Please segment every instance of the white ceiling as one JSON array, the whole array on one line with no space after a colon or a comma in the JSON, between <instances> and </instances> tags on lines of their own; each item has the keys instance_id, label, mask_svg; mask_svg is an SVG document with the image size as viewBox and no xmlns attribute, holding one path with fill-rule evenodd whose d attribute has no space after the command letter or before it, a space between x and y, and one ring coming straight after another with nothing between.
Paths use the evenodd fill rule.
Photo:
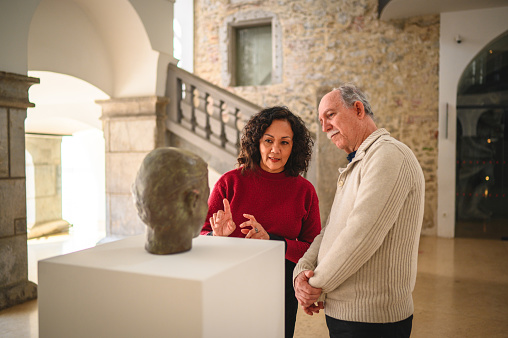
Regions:
<instances>
[{"instance_id":1,"label":"white ceiling","mask_svg":"<svg viewBox=\"0 0 508 338\"><path fill-rule=\"evenodd\" d=\"M399 19L412 17L415 16L438 14L444 12L450 12L470 10L508 6L508 0L391 0L383 9L380 16L381 20Z\"/></svg>"}]
</instances>

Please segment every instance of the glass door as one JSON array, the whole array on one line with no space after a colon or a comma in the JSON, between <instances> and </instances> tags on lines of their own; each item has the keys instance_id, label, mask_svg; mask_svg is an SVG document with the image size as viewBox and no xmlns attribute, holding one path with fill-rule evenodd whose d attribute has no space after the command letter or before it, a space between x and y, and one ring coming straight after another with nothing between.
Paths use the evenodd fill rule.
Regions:
<instances>
[{"instance_id":1,"label":"glass door","mask_svg":"<svg viewBox=\"0 0 508 338\"><path fill-rule=\"evenodd\" d=\"M508 77L508 34L505 33L485 47L471 62L464 72L459 83L457 102L456 202L456 218L455 233L456 237L470 237L508 240Z\"/></svg>"}]
</instances>

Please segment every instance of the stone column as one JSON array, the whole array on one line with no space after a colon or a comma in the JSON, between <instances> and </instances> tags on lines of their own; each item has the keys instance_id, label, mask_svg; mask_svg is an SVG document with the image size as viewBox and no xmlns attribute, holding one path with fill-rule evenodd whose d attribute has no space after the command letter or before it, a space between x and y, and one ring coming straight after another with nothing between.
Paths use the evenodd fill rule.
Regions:
<instances>
[{"instance_id":1,"label":"stone column","mask_svg":"<svg viewBox=\"0 0 508 338\"><path fill-rule=\"evenodd\" d=\"M39 83L39 79L11 73L0 72L0 310L37 298L37 286L28 280L27 237L26 214L25 150L25 135L24 122L26 118L26 108L35 106L28 101L28 90L31 85Z\"/></svg>"},{"instance_id":2,"label":"stone column","mask_svg":"<svg viewBox=\"0 0 508 338\"><path fill-rule=\"evenodd\" d=\"M166 106L169 102L169 98L152 96L95 101L102 106L102 118L105 141L106 171L106 233L108 238L119 238L144 233L145 225L138 217L131 191L131 186L141 163L147 153L158 147L165 146L165 130Z\"/></svg>"},{"instance_id":3,"label":"stone column","mask_svg":"<svg viewBox=\"0 0 508 338\"><path fill-rule=\"evenodd\" d=\"M62 219L62 200L61 151L62 136L44 135L25 135L26 149L32 157L33 161L34 184L35 192L34 198L35 212L35 217L34 224L28 224L28 237L29 239L67 231L70 226L68 222Z\"/></svg>"}]
</instances>

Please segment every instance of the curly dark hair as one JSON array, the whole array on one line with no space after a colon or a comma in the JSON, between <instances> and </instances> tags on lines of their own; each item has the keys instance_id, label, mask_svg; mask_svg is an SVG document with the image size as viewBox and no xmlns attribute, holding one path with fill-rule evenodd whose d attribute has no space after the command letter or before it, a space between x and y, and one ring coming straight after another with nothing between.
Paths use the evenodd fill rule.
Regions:
<instances>
[{"instance_id":1,"label":"curly dark hair","mask_svg":"<svg viewBox=\"0 0 508 338\"><path fill-rule=\"evenodd\" d=\"M241 139L241 150L237 160L239 166L243 165L242 172L254 170L260 165L261 157L259 143L267 128L271 125L274 120L284 120L290 123L293 133L293 144L290 156L284 168L285 175L295 177L307 171L311 158L313 143L310 133L302 119L294 114L285 106L276 106L267 108L252 116L244 128Z\"/></svg>"}]
</instances>

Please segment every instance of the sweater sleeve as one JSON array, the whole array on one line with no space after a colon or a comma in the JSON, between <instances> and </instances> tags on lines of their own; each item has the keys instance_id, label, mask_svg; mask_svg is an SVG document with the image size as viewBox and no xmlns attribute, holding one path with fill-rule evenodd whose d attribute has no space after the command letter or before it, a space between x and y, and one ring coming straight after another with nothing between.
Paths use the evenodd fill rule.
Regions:
<instances>
[{"instance_id":1,"label":"sweater sleeve","mask_svg":"<svg viewBox=\"0 0 508 338\"><path fill-rule=\"evenodd\" d=\"M223 210L223 199L227 197L226 194L226 188L224 184L222 177L216 183L212 191L208 200L208 212L202 229L200 233L202 235L208 235L208 233L212 231L211 225L209 220L211 216L219 210Z\"/></svg>"},{"instance_id":2,"label":"sweater sleeve","mask_svg":"<svg viewBox=\"0 0 508 338\"><path fill-rule=\"evenodd\" d=\"M343 229L337 235L325 256L320 258L320 262L314 270L314 276L310 278L309 283L315 287L322 288L323 292L327 293L335 289L356 272L370 259L381 245L395 221L414 182L411 173L410 166L403 153L395 147L389 146L388 151L380 151L377 155L373 152L373 157L365 163L365 167L361 168L362 172L356 200ZM334 221L332 213L327 227L334 227Z\"/></svg>"},{"instance_id":3,"label":"sweater sleeve","mask_svg":"<svg viewBox=\"0 0 508 338\"><path fill-rule=\"evenodd\" d=\"M319 234L314 238L314 240L300 260L298 262L293 272L293 283L296 276L302 272L306 270L314 270L317 265L317 261L318 253L321 242L325 228L323 228Z\"/></svg>"},{"instance_id":4,"label":"sweater sleeve","mask_svg":"<svg viewBox=\"0 0 508 338\"><path fill-rule=\"evenodd\" d=\"M317 195L313 187L309 195L309 201L306 207L308 211L307 214L302 223L301 230L296 240L286 238L287 247L286 258L287 259L295 263L303 256L310 246L314 239L319 233L321 229L321 225L319 209L319 203Z\"/></svg>"}]
</instances>

